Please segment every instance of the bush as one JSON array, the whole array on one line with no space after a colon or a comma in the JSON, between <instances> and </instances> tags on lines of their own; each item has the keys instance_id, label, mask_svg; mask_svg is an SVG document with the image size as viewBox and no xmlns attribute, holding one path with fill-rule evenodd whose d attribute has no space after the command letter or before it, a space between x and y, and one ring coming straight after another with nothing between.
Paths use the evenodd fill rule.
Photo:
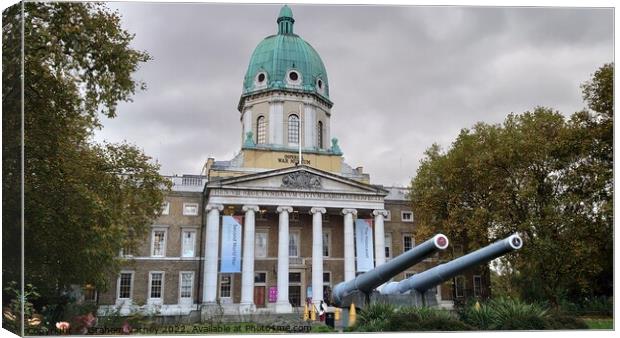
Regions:
<instances>
[{"instance_id":1,"label":"bush","mask_svg":"<svg viewBox=\"0 0 620 338\"><path fill-rule=\"evenodd\" d=\"M613 316L613 298L611 297L598 296L598 297L587 298L578 302L573 302L566 300L561 301L559 305L561 312L576 316L582 316L586 315L595 316Z\"/></svg>"},{"instance_id":2,"label":"bush","mask_svg":"<svg viewBox=\"0 0 620 338\"><path fill-rule=\"evenodd\" d=\"M467 324L482 330L541 330L547 328L547 309L537 304L530 304L507 298L498 298L481 304L479 308L472 306L461 309L459 314L462 321Z\"/></svg>"},{"instance_id":3,"label":"bush","mask_svg":"<svg viewBox=\"0 0 620 338\"><path fill-rule=\"evenodd\" d=\"M448 311L433 308L421 307L402 307L398 308L389 304L374 304L360 311L354 330L360 332L405 331L462 331L474 329L473 327L462 322L454 315Z\"/></svg>"}]
</instances>

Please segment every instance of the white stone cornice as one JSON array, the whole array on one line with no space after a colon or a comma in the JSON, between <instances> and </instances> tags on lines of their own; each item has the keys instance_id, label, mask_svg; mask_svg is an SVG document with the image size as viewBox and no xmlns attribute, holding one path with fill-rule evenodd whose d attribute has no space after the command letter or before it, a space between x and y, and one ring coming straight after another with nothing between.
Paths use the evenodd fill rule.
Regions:
<instances>
[{"instance_id":1,"label":"white stone cornice","mask_svg":"<svg viewBox=\"0 0 620 338\"><path fill-rule=\"evenodd\" d=\"M242 207L242 211L247 212L247 211L251 211L258 212L259 210L259 206L255 205L245 205Z\"/></svg>"},{"instance_id":2,"label":"white stone cornice","mask_svg":"<svg viewBox=\"0 0 620 338\"><path fill-rule=\"evenodd\" d=\"M326 209L325 208L313 207L312 209L311 207L310 213L312 214L319 213L324 214L326 213Z\"/></svg>"},{"instance_id":3,"label":"white stone cornice","mask_svg":"<svg viewBox=\"0 0 620 338\"><path fill-rule=\"evenodd\" d=\"M352 214L354 216L358 215L357 214L357 210L355 209L345 208L347 209L342 209L342 214L344 215L348 214Z\"/></svg>"},{"instance_id":4,"label":"white stone cornice","mask_svg":"<svg viewBox=\"0 0 620 338\"><path fill-rule=\"evenodd\" d=\"M287 212L289 213L293 211L293 208L290 206L279 206L278 205L277 210L278 213Z\"/></svg>"},{"instance_id":5,"label":"white stone cornice","mask_svg":"<svg viewBox=\"0 0 620 338\"><path fill-rule=\"evenodd\" d=\"M380 209L375 209L377 210L373 210L372 214L375 216L381 215L385 217L387 217L388 212L386 211L388 210Z\"/></svg>"},{"instance_id":6,"label":"white stone cornice","mask_svg":"<svg viewBox=\"0 0 620 338\"><path fill-rule=\"evenodd\" d=\"M223 206L222 204L207 204L205 208L206 211L211 211L209 210L217 209L218 211L222 211L224 207Z\"/></svg>"}]
</instances>

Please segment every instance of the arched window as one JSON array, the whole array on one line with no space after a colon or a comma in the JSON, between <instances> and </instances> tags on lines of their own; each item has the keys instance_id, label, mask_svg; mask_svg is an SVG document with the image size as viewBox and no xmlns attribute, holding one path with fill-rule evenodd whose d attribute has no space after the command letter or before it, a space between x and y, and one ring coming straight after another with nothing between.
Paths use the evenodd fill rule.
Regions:
<instances>
[{"instance_id":1,"label":"arched window","mask_svg":"<svg viewBox=\"0 0 620 338\"><path fill-rule=\"evenodd\" d=\"M266 124L265 117L263 116L259 116L257 120L257 129L256 127L257 133L257 144L265 144L266 142Z\"/></svg>"},{"instance_id":2,"label":"arched window","mask_svg":"<svg viewBox=\"0 0 620 338\"><path fill-rule=\"evenodd\" d=\"M319 148L323 148L323 125L322 121L319 121L317 125L317 144Z\"/></svg>"},{"instance_id":3,"label":"arched window","mask_svg":"<svg viewBox=\"0 0 620 338\"><path fill-rule=\"evenodd\" d=\"M293 114L288 116L288 143L294 144L298 144L299 142L299 118L297 115Z\"/></svg>"}]
</instances>

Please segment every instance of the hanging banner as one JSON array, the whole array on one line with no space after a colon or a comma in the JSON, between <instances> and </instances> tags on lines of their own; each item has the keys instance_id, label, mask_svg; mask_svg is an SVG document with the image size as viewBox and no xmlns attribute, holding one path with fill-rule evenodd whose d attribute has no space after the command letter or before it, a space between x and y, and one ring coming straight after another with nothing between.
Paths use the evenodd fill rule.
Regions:
<instances>
[{"instance_id":1,"label":"hanging banner","mask_svg":"<svg viewBox=\"0 0 620 338\"><path fill-rule=\"evenodd\" d=\"M374 259L373 240L372 219L356 219L355 224L356 251L357 259L357 272L366 272L374 268Z\"/></svg>"},{"instance_id":2,"label":"hanging banner","mask_svg":"<svg viewBox=\"0 0 620 338\"><path fill-rule=\"evenodd\" d=\"M235 273L241 271L241 250L242 226L243 216L222 216L222 234L221 257L221 263L220 272L225 273Z\"/></svg>"}]
</instances>

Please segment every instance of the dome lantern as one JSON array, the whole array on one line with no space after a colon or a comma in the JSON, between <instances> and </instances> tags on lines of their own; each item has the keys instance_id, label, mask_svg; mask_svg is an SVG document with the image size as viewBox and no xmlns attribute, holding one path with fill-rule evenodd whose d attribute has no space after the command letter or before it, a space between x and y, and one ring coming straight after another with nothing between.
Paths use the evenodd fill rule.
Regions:
<instances>
[{"instance_id":1,"label":"dome lantern","mask_svg":"<svg viewBox=\"0 0 620 338\"><path fill-rule=\"evenodd\" d=\"M292 10L285 4L281 9L277 20L278 26L278 34L282 35L283 34L293 34L293 25L295 21L293 17Z\"/></svg>"}]
</instances>

